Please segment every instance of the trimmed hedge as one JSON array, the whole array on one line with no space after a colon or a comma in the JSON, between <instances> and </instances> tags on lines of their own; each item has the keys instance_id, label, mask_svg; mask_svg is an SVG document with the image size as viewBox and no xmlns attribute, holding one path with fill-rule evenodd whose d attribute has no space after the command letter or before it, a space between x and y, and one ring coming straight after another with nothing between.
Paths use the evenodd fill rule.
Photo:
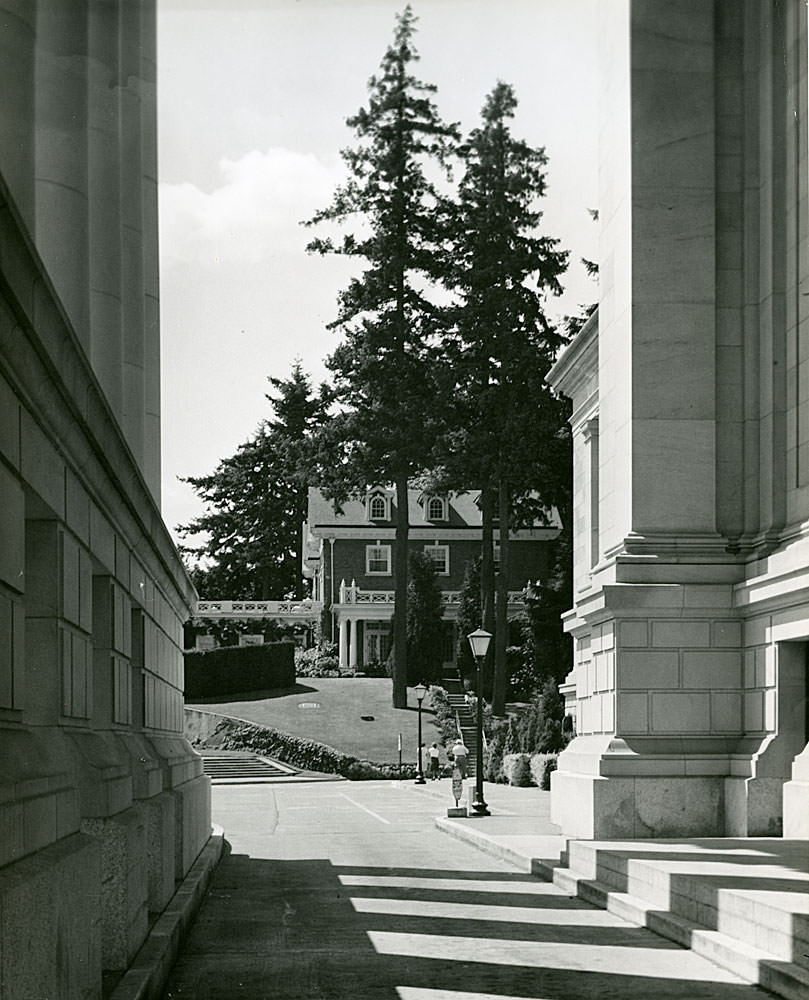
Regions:
<instances>
[{"instance_id":1,"label":"trimmed hedge","mask_svg":"<svg viewBox=\"0 0 809 1000\"><path fill-rule=\"evenodd\" d=\"M227 647L206 651L191 651L185 653L185 694L186 700L265 690L291 688L295 686L294 642L278 642L259 646Z\"/></svg>"},{"instance_id":2,"label":"trimmed hedge","mask_svg":"<svg viewBox=\"0 0 809 1000\"><path fill-rule=\"evenodd\" d=\"M418 769L412 764L403 764L401 772L397 765L361 760L313 740L293 736L270 727L260 726L224 719L216 728L210 738L204 742L224 750L243 750L274 758L299 769L330 774L338 774L351 780L415 778Z\"/></svg>"},{"instance_id":3,"label":"trimmed hedge","mask_svg":"<svg viewBox=\"0 0 809 1000\"><path fill-rule=\"evenodd\" d=\"M554 753L539 753L531 755L530 760L530 769L531 775L536 785L542 790L546 791L550 790L550 778L552 771L557 769L558 754Z\"/></svg>"}]
</instances>

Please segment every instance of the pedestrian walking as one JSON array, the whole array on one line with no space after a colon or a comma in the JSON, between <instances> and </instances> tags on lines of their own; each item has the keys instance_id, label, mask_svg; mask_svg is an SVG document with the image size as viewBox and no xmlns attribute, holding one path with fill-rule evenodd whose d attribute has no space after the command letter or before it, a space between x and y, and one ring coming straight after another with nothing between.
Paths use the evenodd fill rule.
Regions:
<instances>
[{"instance_id":1,"label":"pedestrian walking","mask_svg":"<svg viewBox=\"0 0 809 1000\"><path fill-rule=\"evenodd\" d=\"M468 767L468 749L460 736L453 746L451 752L454 758L456 766L458 766L462 778L466 778Z\"/></svg>"},{"instance_id":2,"label":"pedestrian walking","mask_svg":"<svg viewBox=\"0 0 809 1000\"><path fill-rule=\"evenodd\" d=\"M437 743L433 742L429 749L429 771L431 780L440 779L440 752Z\"/></svg>"}]
</instances>

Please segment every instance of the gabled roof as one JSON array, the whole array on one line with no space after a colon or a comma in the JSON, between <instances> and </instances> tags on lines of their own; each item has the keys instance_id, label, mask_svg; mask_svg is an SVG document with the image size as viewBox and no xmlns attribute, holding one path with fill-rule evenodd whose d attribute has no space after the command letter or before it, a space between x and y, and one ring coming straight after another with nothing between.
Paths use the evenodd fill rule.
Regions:
<instances>
[{"instance_id":1,"label":"gabled roof","mask_svg":"<svg viewBox=\"0 0 809 1000\"><path fill-rule=\"evenodd\" d=\"M324 529L331 526L340 527L379 525L395 526L396 508L395 492L392 488L388 491L391 496L391 520L383 523L377 519L369 521L366 514L365 497L350 500L343 504L341 513L335 513L332 503L316 488L310 488L308 494L308 513L307 522L310 530ZM436 522L425 522L423 505L418 501L426 494L420 489L408 489L409 524L414 527L422 527L426 524L435 523L436 528L481 528L481 513L478 503L480 490L473 490L448 494L448 519ZM553 511L550 517L550 526L560 527L557 512Z\"/></svg>"}]
</instances>

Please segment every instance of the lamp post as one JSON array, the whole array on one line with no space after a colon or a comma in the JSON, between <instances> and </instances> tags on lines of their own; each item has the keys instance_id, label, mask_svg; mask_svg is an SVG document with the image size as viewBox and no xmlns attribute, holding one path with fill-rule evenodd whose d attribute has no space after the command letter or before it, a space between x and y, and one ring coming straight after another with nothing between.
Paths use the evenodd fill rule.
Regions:
<instances>
[{"instance_id":1,"label":"lamp post","mask_svg":"<svg viewBox=\"0 0 809 1000\"><path fill-rule=\"evenodd\" d=\"M482 683L482 662L486 655L492 634L480 628L467 636L477 667L477 680L476 684L477 702L476 736L477 740L475 797L471 804L471 808L479 815L489 815L489 811L483 796L483 706Z\"/></svg>"},{"instance_id":2,"label":"lamp post","mask_svg":"<svg viewBox=\"0 0 809 1000\"><path fill-rule=\"evenodd\" d=\"M414 783L425 785L426 781L423 775L422 766L422 722L421 717L422 703L428 689L422 684L418 684L414 689L418 704L418 773Z\"/></svg>"}]
</instances>

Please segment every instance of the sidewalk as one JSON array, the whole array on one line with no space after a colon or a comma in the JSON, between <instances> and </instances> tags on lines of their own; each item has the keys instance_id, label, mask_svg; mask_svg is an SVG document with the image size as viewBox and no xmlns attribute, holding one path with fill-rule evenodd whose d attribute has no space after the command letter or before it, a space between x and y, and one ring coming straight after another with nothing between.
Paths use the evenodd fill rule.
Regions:
<instances>
[{"instance_id":1,"label":"sidewalk","mask_svg":"<svg viewBox=\"0 0 809 1000\"><path fill-rule=\"evenodd\" d=\"M664 936L788 1000L805 1000L809 995L809 842L767 838L704 838L616 841L567 841L550 821L550 792L487 784L483 793L492 815L435 819L439 829L559 886L571 894Z\"/></svg>"}]
</instances>

